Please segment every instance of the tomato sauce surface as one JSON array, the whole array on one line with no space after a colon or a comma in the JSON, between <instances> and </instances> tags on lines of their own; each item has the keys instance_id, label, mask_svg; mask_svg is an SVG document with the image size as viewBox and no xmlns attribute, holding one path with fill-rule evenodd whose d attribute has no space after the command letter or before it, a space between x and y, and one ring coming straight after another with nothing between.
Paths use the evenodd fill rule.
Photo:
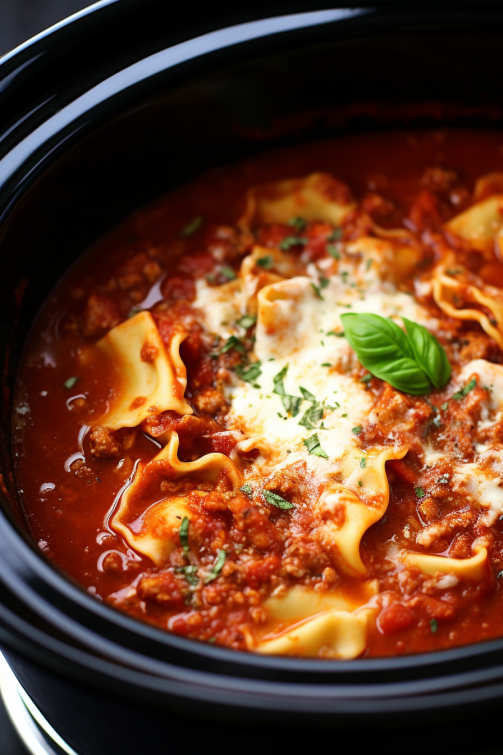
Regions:
<instances>
[{"instance_id":1,"label":"tomato sauce surface","mask_svg":"<svg viewBox=\"0 0 503 755\"><path fill-rule=\"evenodd\" d=\"M93 596L139 619L196 639L245 650L246 626L262 621L263 586L281 568L284 553L275 541L275 532L284 529L287 513L276 509L267 517L255 509L239 530L240 514L215 501L207 505L196 536L216 555L226 542L249 547L264 537L266 546L255 552L233 583L229 558L218 578L207 583L199 605L187 597L182 543L161 578L149 559L136 552L108 525L126 483L132 480L138 463L151 460L160 450L154 434L117 432L120 455L90 454L90 438L82 430L103 412L121 381L104 359L86 359L86 350L112 328L140 309L168 305L171 320L160 313L157 322L161 336L175 318L190 318L196 278L205 277L217 285L225 281L224 263L234 271L248 247L234 229L243 213L247 191L254 185L324 171L348 185L357 201L385 227L415 227L419 240L469 204L476 179L485 174L503 170L503 134L495 131L435 130L360 134L286 149L213 170L135 213L79 259L49 297L33 329L19 373L14 415L16 472L28 528L41 550ZM499 572L503 565L503 523L498 519L491 527L491 575L480 582L458 585L440 594L412 582L399 592L397 578L388 557L390 541L408 545L402 536L405 524L418 522L418 465L408 458L386 464L391 496L386 515L366 532L360 548L371 577L379 581L379 609L370 625L366 657L397 655L449 648L503 635L503 602ZM180 428L181 454L232 453L232 441L218 433L224 410L215 392L215 368L232 369L233 353L226 354L227 363L215 365L197 327L183 343L180 352L188 373L187 397L198 405L199 426ZM503 263L495 256L474 270L488 283L503 287ZM277 232L284 239L286 230L259 229L260 243L267 245ZM330 586L334 571L323 559L317 568ZM392 399L372 384L369 388L388 406ZM438 185L450 170L457 175L448 188ZM358 585L340 574L341 583L357 591ZM307 551L298 555L299 565L313 557ZM429 409L418 400L413 409L418 412ZM170 416L163 418L166 427L178 420ZM106 447L110 437L94 439ZM495 349L493 362L503 361ZM475 340L480 331L470 329Z\"/></svg>"}]
</instances>

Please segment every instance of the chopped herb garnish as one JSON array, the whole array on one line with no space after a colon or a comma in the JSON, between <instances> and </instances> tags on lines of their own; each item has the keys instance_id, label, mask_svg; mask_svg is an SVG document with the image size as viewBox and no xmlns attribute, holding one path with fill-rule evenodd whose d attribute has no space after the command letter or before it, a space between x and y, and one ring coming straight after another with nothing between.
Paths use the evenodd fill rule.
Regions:
<instances>
[{"instance_id":1,"label":"chopped herb garnish","mask_svg":"<svg viewBox=\"0 0 503 755\"><path fill-rule=\"evenodd\" d=\"M306 229L307 224L306 220L301 217L297 216L289 219L287 224L291 227L294 227L297 231L301 232Z\"/></svg>"},{"instance_id":2,"label":"chopped herb garnish","mask_svg":"<svg viewBox=\"0 0 503 755\"><path fill-rule=\"evenodd\" d=\"M361 487L362 487L363 483L360 479L358 482L358 486Z\"/></svg>"},{"instance_id":3,"label":"chopped herb garnish","mask_svg":"<svg viewBox=\"0 0 503 755\"><path fill-rule=\"evenodd\" d=\"M452 399L460 400L468 395L468 394L476 385L476 379L472 378L461 390L453 394Z\"/></svg>"},{"instance_id":4,"label":"chopped herb garnish","mask_svg":"<svg viewBox=\"0 0 503 755\"><path fill-rule=\"evenodd\" d=\"M362 426L360 425L353 427L352 430L353 433L358 434L362 432ZM346 414L345 416L347 416Z\"/></svg>"},{"instance_id":5,"label":"chopped herb garnish","mask_svg":"<svg viewBox=\"0 0 503 755\"><path fill-rule=\"evenodd\" d=\"M455 276L461 273L462 273L462 269L456 268L449 268L445 270L446 274L450 276Z\"/></svg>"},{"instance_id":6,"label":"chopped herb garnish","mask_svg":"<svg viewBox=\"0 0 503 755\"><path fill-rule=\"evenodd\" d=\"M321 290L325 289L329 284L329 282L330 282L328 278L322 276L319 281L320 287Z\"/></svg>"},{"instance_id":7,"label":"chopped herb garnish","mask_svg":"<svg viewBox=\"0 0 503 755\"><path fill-rule=\"evenodd\" d=\"M322 419L323 415L323 405L315 401L310 408L306 410L302 418L298 424L307 428L308 429L316 429L317 423Z\"/></svg>"},{"instance_id":8,"label":"chopped herb garnish","mask_svg":"<svg viewBox=\"0 0 503 755\"><path fill-rule=\"evenodd\" d=\"M224 354L233 349L241 353L245 353L244 347L239 338L233 335L228 338L226 342L220 351L220 354Z\"/></svg>"},{"instance_id":9,"label":"chopped herb garnish","mask_svg":"<svg viewBox=\"0 0 503 755\"><path fill-rule=\"evenodd\" d=\"M334 336L338 338L341 338L345 336L344 331L337 332L333 331L330 331L325 335L330 336Z\"/></svg>"},{"instance_id":10,"label":"chopped herb garnish","mask_svg":"<svg viewBox=\"0 0 503 755\"><path fill-rule=\"evenodd\" d=\"M420 499L424 497L425 495L425 491L420 487L416 487L415 490L416 497Z\"/></svg>"},{"instance_id":11,"label":"chopped herb garnish","mask_svg":"<svg viewBox=\"0 0 503 755\"><path fill-rule=\"evenodd\" d=\"M295 508L294 504L289 502L280 496L270 490L264 489L262 492L264 497L269 504L281 509L284 510Z\"/></svg>"},{"instance_id":12,"label":"chopped herb garnish","mask_svg":"<svg viewBox=\"0 0 503 755\"><path fill-rule=\"evenodd\" d=\"M262 268L268 270L272 268L273 264L273 256L271 255L267 255L256 260L256 265L257 265Z\"/></svg>"},{"instance_id":13,"label":"chopped herb garnish","mask_svg":"<svg viewBox=\"0 0 503 755\"><path fill-rule=\"evenodd\" d=\"M261 362L255 362L250 365L251 366L245 367L242 365L238 365L235 369L236 372L241 379L247 382L254 384L255 382L262 373L261 368Z\"/></svg>"},{"instance_id":14,"label":"chopped herb garnish","mask_svg":"<svg viewBox=\"0 0 503 755\"><path fill-rule=\"evenodd\" d=\"M189 547L188 538L189 527L190 521L186 515L182 521L181 525L179 529L179 537L183 547L184 552L188 553L190 549Z\"/></svg>"},{"instance_id":15,"label":"chopped herb garnish","mask_svg":"<svg viewBox=\"0 0 503 755\"><path fill-rule=\"evenodd\" d=\"M219 269L220 274L228 280L230 281L235 279L236 278L236 274L234 270L230 267L228 266L224 266Z\"/></svg>"},{"instance_id":16,"label":"chopped herb garnish","mask_svg":"<svg viewBox=\"0 0 503 755\"><path fill-rule=\"evenodd\" d=\"M300 405L302 401L301 397L291 396L286 393L283 382L288 370L288 363L277 375L273 377L274 387L273 392L280 396L285 410L294 417L298 415L300 409Z\"/></svg>"},{"instance_id":17,"label":"chopped herb garnish","mask_svg":"<svg viewBox=\"0 0 503 755\"><path fill-rule=\"evenodd\" d=\"M181 238L186 238L192 235L202 226L203 220L202 216L196 216L189 222L179 234Z\"/></svg>"},{"instance_id":18,"label":"chopped herb garnish","mask_svg":"<svg viewBox=\"0 0 503 755\"><path fill-rule=\"evenodd\" d=\"M373 259L369 258L366 263L366 271L368 271L371 267L374 261Z\"/></svg>"},{"instance_id":19,"label":"chopped herb garnish","mask_svg":"<svg viewBox=\"0 0 503 755\"><path fill-rule=\"evenodd\" d=\"M310 392L306 389L299 385L299 389L304 399L311 402L316 403L316 397Z\"/></svg>"},{"instance_id":20,"label":"chopped herb garnish","mask_svg":"<svg viewBox=\"0 0 503 755\"><path fill-rule=\"evenodd\" d=\"M348 414L347 416L347 413L343 414L342 415L343 418L347 418Z\"/></svg>"},{"instance_id":21,"label":"chopped herb garnish","mask_svg":"<svg viewBox=\"0 0 503 755\"><path fill-rule=\"evenodd\" d=\"M330 367L328 368L332 367L331 363L322 363L321 366L324 367Z\"/></svg>"},{"instance_id":22,"label":"chopped herb garnish","mask_svg":"<svg viewBox=\"0 0 503 755\"><path fill-rule=\"evenodd\" d=\"M373 376L371 373L369 373L360 378L359 382L364 383L369 383Z\"/></svg>"},{"instance_id":23,"label":"chopped herb garnish","mask_svg":"<svg viewBox=\"0 0 503 755\"><path fill-rule=\"evenodd\" d=\"M308 239L303 237L293 236L287 236L280 242L279 247L282 251L287 251L296 246L304 246L308 243Z\"/></svg>"},{"instance_id":24,"label":"chopped herb garnish","mask_svg":"<svg viewBox=\"0 0 503 755\"><path fill-rule=\"evenodd\" d=\"M215 637L211 637L207 640L208 644L214 644L216 642L216 638Z\"/></svg>"},{"instance_id":25,"label":"chopped herb garnish","mask_svg":"<svg viewBox=\"0 0 503 755\"><path fill-rule=\"evenodd\" d=\"M303 443L307 449L309 454L321 457L327 459L330 457L328 455L321 447L317 432L311 436L303 441Z\"/></svg>"},{"instance_id":26,"label":"chopped herb garnish","mask_svg":"<svg viewBox=\"0 0 503 755\"><path fill-rule=\"evenodd\" d=\"M437 429L439 429L444 426L443 425L441 418L438 416L437 416L433 418L432 423Z\"/></svg>"},{"instance_id":27,"label":"chopped herb garnish","mask_svg":"<svg viewBox=\"0 0 503 755\"><path fill-rule=\"evenodd\" d=\"M206 576L204 582L206 584L216 579L224 564L226 557L226 552L223 550L219 550L217 557L210 571Z\"/></svg>"},{"instance_id":28,"label":"chopped herb garnish","mask_svg":"<svg viewBox=\"0 0 503 755\"><path fill-rule=\"evenodd\" d=\"M366 468L366 458L364 457L363 456L360 460L360 468Z\"/></svg>"},{"instance_id":29,"label":"chopped herb garnish","mask_svg":"<svg viewBox=\"0 0 503 755\"><path fill-rule=\"evenodd\" d=\"M431 633L436 633L438 628L438 621L435 619L431 619L430 622Z\"/></svg>"},{"instance_id":30,"label":"chopped herb garnish","mask_svg":"<svg viewBox=\"0 0 503 755\"><path fill-rule=\"evenodd\" d=\"M442 411L446 411L448 407L448 402L444 402L440 407Z\"/></svg>"},{"instance_id":31,"label":"chopped herb garnish","mask_svg":"<svg viewBox=\"0 0 503 755\"><path fill-rule=\"evenodd\" d=\"M343 234L343 232L341 228L337 228L332 231L332 232L327 238L328 241L337 241L341 239Z\"/></svg>"},{"instance_id":32,"label":"chopped herb garnish","mask_svg":"<svg viewBox=\"0 0 503 755\"><path fill-rule=\"evenodd\" d=\"M70 390L80 379L79 377L69 377L63 384L66 389Z\"/></svg>"},{"instance_id":33,"label":"chopped herb garnish","mask_svg":"<svg viewBox=\"0 0 503 755\"><path fill-rule=\"evenodd\" d=\"M323 301L324 301L324 298L319 287L313 282L311 282L311 285L317 297L318 298Z\"/></svg>"},{"instance_id":34,"label":"chopped herb garnish","mask_svg":"<svg viewBox=\"0 0 503 755\"><path fill-rule=\"evenodd\" d=\"M331 244L327 244L326 249L329 255L335 259L335 260L339 260L341 259L340 254L335 245Z\"/></svg>"},{"instance_id":35,"label":"chopped herb garnish","mask_svg":"<svg viewBox=\"0 0 503 755\"><path fill-rule=\"evenodd\" d=\"M257 318L256 316L248 315L244 315L244 316L240 318L237 322L238 325L243 328L247 330L255 325Z\"/></svg>"},{"instance_id":36,"label":"chopped herb garnish","mask_svg":"<svg viewBox=\"0 0 503 755\"><path fill-rule=\"evenodd\" d=\"M253 493L253 489L251 485L247 483L240 487L240 490L246 494L247 496L251 496Z\"/></svg>"},{"instance_id":37,"label":"chopped herb garnish","mask_svg":"<svg viewBox=\"0 0 503 755\"><path fill-rule=\"evenodd\" d=\"M196 585L199 581L197 575L197 565L189 565L185 566L176 568L176 572L183 573L188 583L192 585Z\"/></svg>"}]
</instances>

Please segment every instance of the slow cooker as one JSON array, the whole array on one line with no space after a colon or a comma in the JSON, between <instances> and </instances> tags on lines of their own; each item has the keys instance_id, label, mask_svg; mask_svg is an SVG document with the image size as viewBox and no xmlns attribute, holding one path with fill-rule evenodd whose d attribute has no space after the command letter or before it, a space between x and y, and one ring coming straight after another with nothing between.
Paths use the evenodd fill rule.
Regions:
<instances>
[{"instance_id":1,"label":"slow cooker","mask_svg":"<svg viewBox=\"0 0 503 755\"><path fill-rule=\"evenodd\" d=\"M503 639L450 650L407 657L340 662L250 655L196 643L147 626L96 601L45 557L31 540L18 499L11 447L11 400L19 358L36 313L60 276L91 243L137 207L210 168L268 149L351 131L445 124L501 129L503 122L503 84L499 70L503 14L498 2L361 3L358 7L321 3L256 4L223 12L217 6L200 12L172 8L161 0L104 0L52 28L0 59L0 352L2 359L2 401L0 450L0 644L6 660L1 676L19 704L49 748L86 755L115 752L128 753L178 746L192 749L210 742L226 749L229 736L245 750L311 742L312 731L435 724L461 715L482 716L493 711L503 697Z\"/></svg>"}]
</instances>

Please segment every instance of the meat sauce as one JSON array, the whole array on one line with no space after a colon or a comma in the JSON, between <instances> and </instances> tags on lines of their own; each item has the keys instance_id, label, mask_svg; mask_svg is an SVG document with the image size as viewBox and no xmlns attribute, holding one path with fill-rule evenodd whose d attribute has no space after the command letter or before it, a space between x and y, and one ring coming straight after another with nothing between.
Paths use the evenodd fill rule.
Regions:
<instances>
[{"instance_id":1,"label":"meat sauce","mask_svg":"<svg viewBox=\"0 0 503 755\"><path fill-rule=\"evenodd\" d=\"M236 441L225 432L227 405L219 380L239 362L239 353L232 349L215 359L193 307L198 277L218 286L231 277L255 242L272 247L291 233L291 227L262 226L251 237L237 228L250 186L323 170L348 185L362 210L344 230L348 237L370 216L385 228L412 227L423 255L422 269L431 264L442 224L469 204L476 179L485 174L503 170L503 133L441 130L357 135L286 149L213 171L134 214L81 257L50 296L32 332L19 373L14 419L17 479L29 531L43 552L98 600L177 634L238 649L246 649L246 631L266 621L262 603L278 584L308 583L321 594L347 581L347 588L358 592L358 584L336 570L324 552L309 539L310 512L296 518L296 538L290 537L288 511L251 505L245 493L232 494L223 486L206 497L190 537L208 555L200 557L208 566L225 547L228 555L217 576L192 593L182 540L165 569L159 569L132 548L108 525L126 484L133 479L138 463L151 460L160 450L156 437L174 428L180 436L180 459L193 459L212 452L230 455ZM375 618L370 622L366 656L388 656L442 649L503 635L503 524L499 519L482 533L488 540L492 572L481 581L454 585L440 593L431 579L411 571L398 571L390 556L390 542L407 547L406 527L416 530L442 518L452 516L434 550L468 558L472 541L483 532L471 511L445 509L442 485L430 479L412 451L405 459L386 462L391 495L387 512L362 538L361 553L371 578L379 581ZM104 359L86 359L87 348L135 312L149 308L166 343L175 324L183 322L190 332L179 350L187 369L187 398L195 414L182 417L167 411L150 423L148 432L85 430L103 412L121 379ZM380 411L379 429L364 428L360 441L369 448L407 412L416 418L408 434L413 441L446 399L440 394L434 398L406 396L375 378L366 385ZM466 358L503 362L499 348L476 323L460 323L439 312L444 331L463 344ZM484 389L479 386L449 410L446 422L452 424L451 446L472 442L474 417ZM490 284L503 287L503 265L497 257L489 261L471 255L471 269ZM312 261L325 254L327 228L311 223L305 232ZM293 480L279 474L274 491L294 501L306 496L300 472ZM178 494L191 489L189 481L165 482L164 492ZM244 548L250 555L244 562L237 557Z\"/></svg>"}]
</instances>

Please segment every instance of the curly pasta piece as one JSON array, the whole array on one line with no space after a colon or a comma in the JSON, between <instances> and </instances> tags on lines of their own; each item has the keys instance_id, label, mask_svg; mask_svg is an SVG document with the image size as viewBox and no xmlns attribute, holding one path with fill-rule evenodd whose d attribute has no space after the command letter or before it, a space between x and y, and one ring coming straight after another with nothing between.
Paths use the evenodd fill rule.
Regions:
<instances>
[{"instance_id":1,"label":"curly pasta piece","mask_svg":"<svg viewBox=\"0 0 503 755\"><path fill-rule=\"evenodd\" d=\"M491 257L494 251L495 240L501 239L503 227L503 194L500 193L480 200L467 209L450 220L444 226L447 231L469 242L470 246ZM479 193L485 192L488 185L480 185Z\"/></svg>"},{"instance_id":2,"label":"curly pasta piece","mask_svg":"<svg viewBox=\"0 0 503 755\"><path fill-rule=\"evenodd\" d=\"M399 558L407 567L416 569L426 575L433 576L437 574L450 575L454 576L460 580L467 580L480 581L488 574L489 566L487 549L480 545L475 545L474 549L474 554L471 558L465 559L451 558L438 555L423 554L414 552L404 552L400 554Z\"/></svg>"},{"instance_id":3,"label":"curly pasta piece","mask_svg":"<svg viewBox=\"0 0 503 755\"><path fill-rule=\"evenodd\" d=\"M187 335L182 331L174 332L168 352L165 348L152 315L145 311L111 329L109 333L97 343L96 347L107 355L109 359L120 372L122 383L108 411L94 423L115 430L124 427L134 427L140 424L149 416L168 410L173 410L182 415L194 413L184 397L187 379L186 370L179 353L180 344Z\"/></svg>"},{"instance_id":4,"label":"curly pasta piece","mask_svg":"<svg viewBox=\"0 0 503 755\"><path fill-rule=\"evenodd\" d=\"M308 221L325 221L337 226L341 224L349 213L355 209L356 205L347 186L326 173L313 173L305 178L288 180L256 186L248 191L246 209L238 224L247 229L263 224L286 223L293 217L299 216Z\"/></svg>"}]
</instances>

